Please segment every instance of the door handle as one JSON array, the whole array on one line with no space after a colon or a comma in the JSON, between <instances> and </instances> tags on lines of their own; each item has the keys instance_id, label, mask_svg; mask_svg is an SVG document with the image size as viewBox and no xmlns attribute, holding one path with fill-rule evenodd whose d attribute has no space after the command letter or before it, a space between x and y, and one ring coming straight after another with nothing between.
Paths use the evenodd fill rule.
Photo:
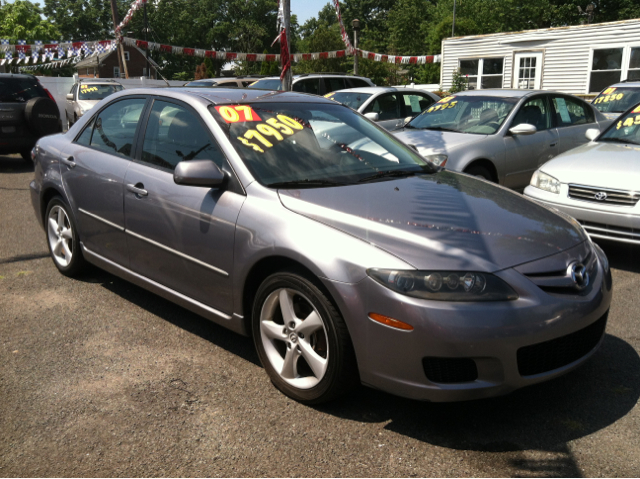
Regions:
<instances>
[{"instance_id":1,"label":"door handle","mask_svg":"<svg viewBox=\"0 0 640 479\"><path fill-rule=\"evenodd\" d=\"M555 147L557 144L557 142L553 142L555 143L551 143L550 146L551 147Z\"/></svg>"},{"instance_id":2,"label":"door handle","mask_svg":"<svg viewBox=\"0 0 640 479\"><path fill-rule=\"evenodd\" d=\"M148 195L148 191L144 189L144 185L142 183L141 183L134 184L128 184L127 187L128 191L129 191L135 194L136 196L141 197L146 196Z\"/></svg>"},{"instance_id":3,"label":"door handle","mask_svg":"<svg viewBox=\"0 0 640 479\"><path fill-rule=\"evenodd\" d=\"M71 169L75 167L76 165L75 161L73 156L71 156L66 159L60 159L60 161Z\"/></svg>"}]
</instances>

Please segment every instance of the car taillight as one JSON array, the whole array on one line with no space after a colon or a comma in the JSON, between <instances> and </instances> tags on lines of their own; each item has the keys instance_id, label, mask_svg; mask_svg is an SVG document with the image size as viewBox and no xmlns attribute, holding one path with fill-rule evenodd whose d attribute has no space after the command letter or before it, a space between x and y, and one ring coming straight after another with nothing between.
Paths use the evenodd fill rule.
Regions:
<instances>
[{"instance_id":1,"label":"car taillight","mask_svg":"<svg viewBox=\"0 0 640 479\"><path fill-rule=\"evenodd\" d=\"M48 89L44 88L43 88L45 92L46 92L48 96L51 100L55 101L54 97L52 95L49 91Z\"/></svg>"}]
</instances>

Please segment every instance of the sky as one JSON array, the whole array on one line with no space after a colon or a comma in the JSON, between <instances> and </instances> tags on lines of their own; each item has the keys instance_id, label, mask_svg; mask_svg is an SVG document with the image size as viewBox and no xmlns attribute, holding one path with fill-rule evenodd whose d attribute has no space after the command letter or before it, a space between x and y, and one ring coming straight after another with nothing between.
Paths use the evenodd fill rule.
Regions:
<instances>
[{"instance_id":1,"label":"sky","mask_svg":"<svg viewBox=\"0 0 640 479\"><path fill-rule=\"evenodd\" d=\"M291 15L296 13L299 25L303 25L310 17L317 17L318 12L328 3L331 1L327 0L290 0Z\"/></svg>"}]
</instances>

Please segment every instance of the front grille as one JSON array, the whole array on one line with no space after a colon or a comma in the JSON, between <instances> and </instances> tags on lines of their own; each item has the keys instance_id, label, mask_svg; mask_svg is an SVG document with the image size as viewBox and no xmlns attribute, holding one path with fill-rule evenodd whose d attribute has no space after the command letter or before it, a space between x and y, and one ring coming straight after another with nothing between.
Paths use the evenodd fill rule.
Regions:
<instances>
[{"instance_id":1,"label":"front grille","mask_svg":"<svg viewBox=\"0 0 640 479\"><path fill-rule=\"evenodd\" d=\"M604 334L608 312L597 321L583 329L562 337L536 344L520 348L517 352L518 369L521 376L529 376L547 372L563 367L585 356L595 348Z\"/></svg>"},{"instance_id":2,"label":"front grille","mask_svg":"<svg viewBox=\"0 0 640 479\"><path fill-rule=\"evenodd\" d=\"M608 238L614 240L623 241L629 243L640 244L640 229L631 228L586 221L579 220L580 224L583 226L590 236L597 238Z\"/></svg>"},{"instance_id":3,"label":"front grille","mask_svg":"<svg viewBox=\"0 0 640 479\"><path fill-rule=\"evenodd\" d=\"M458 383L475 381L478 377L478 371L474 360L467 358L450 358L426 357L422 359L424 371L427 377L430 381L437 383Z\"/></svg>"},{"instance_id":4,"label":"front grille","mask_svg":"<svg viewBox=\"0 0 640 479\"><path fill-rule=\"evenodd\" d=\"M640 198L640 193L628 191L601 188L569 184L569 197L573 199L603 204L619 206L634 206ZM601 199L597 199L598 195Z\"/></svg>"}]
</instances>

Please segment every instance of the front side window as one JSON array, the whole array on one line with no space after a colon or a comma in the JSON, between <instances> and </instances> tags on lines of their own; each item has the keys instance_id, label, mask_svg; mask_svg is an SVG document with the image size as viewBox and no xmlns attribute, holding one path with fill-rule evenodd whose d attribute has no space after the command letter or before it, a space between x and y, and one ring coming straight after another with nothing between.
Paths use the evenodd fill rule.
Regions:
<instances>
[{"instance_id":1,"label":"front side window","mask_svg":"<svg viewBox=\"0 0 640 479\"><path fill-rule=\"evenodd\" d=\"M91 147L107 153L114 154L121 156L130 157L132 152L133 141L138 123L146 100L142 98L135 98L118 101L110 105L100 112L96 118L90 142Z\"/></svg>"},{"instance_id":2,"label":"front side window","mask_svg":"<svg viewBox=\"0 0 640 479\"><path fill-rule=\"evenodd\" d=\"M568 97L553 97L552 99L553 109L555 110L556 126L561 127L591 123L595 121L593 114L589 107L585 104L575 99Z\"/></svg>"},{"instance_id":3,"label":"front side window","mask_svg":"<svg viewBox=\"0 0 640 479\"><path fill-rule=\"evenodd\" d=\"M282 85L280 79L262 79L255 82L248 86L250 88L268 90L282 90Z\"/></svg>"},{"instance_id":4,"label":"front side window","mask_svg":"<svg viewBox=\"0 0 640 479\"><path fill-rule=\"evenodd\" d=\"M391 120L396 119L401 117L401 114L396 94L384 94L375 99L372 103L368 105L364 112L365 113L375 112L379 114L379 121Z\"/></svg>"},{"instance_id":5,"label":"front side window","mask_svg":"<svg viewBox=\"0 0 640 479\"><path fill-rule=\"evenodd\" d=\"M523 123L529 124L535 126L538 131L549 129L552 125L551 121L551 117L547 103L544 97L536 97L526 102L520 109L515 116L512 122L512 128Z\"/></svg>"},{"instance_id":6,"label":"front side window","mask_svg":"<svg viewBox=\"0 0 640 479\"><path fill-rule=\"evenodd\" d=\"M442 99L428 108L404 127L411 129L424 129L442 131L450 131L462 133L481 134L495 134L518 101L518 98L484 96L478 95L454 95Z\"/></svg>"},{"instance_id":7,"label":"front side window","mask_svg":"<svg viewBox=\"0 0 640 479\"><path fill-rule=\"evenodd\" d=\"M123 90L123 87L120 85L100 85L88 83L81 83L78 95L78 100L100 100L105 98L111 94Z\"/></svg>"},{"instance_id":8,"label":"front side window","mask_svg":"<svg viewBox=\"0 0 640 479\"><path fill-rule=\"evenodd\" d=\"M213 115L255 178L263 185L274 187L316 187L358 182L372 177L377 178L390 172L429 173L434 171L430 164L415 152L388 133L381 130L353 110L337 104L284 103L276 104L271 102L240 105L223 105L210 108Z\"/></svg>"},{"instance_id":9,"label":"front side window","mask_svg":"<svg viewBox=\"0 0 640 479\"><path fill-rule=\"evenodd\" d=\"M367 93L351 92L341 91L339 92L332 92L325 95L325 97L331 99L349 107L356 110L362 106L366 100L368 100L372 95Z\"/></svg>"},{"instance_id":10,"label":"front side window","mask_svg":"<svg viewBox=\"0 0 640 479\"><path fill-rule=\"evenodd\" d=\"M306 79L295 82L292 86L292 91L314 94L316 95L319 94L319 78L314 78L312 79Z\"/></svg>"},{"instance_id":11,"label":"front side window","mask_svg":"<svg viewBox=\"0 0 640 479\"><path fill-rule=\"evenodd\" d=\"M208 131L203 127L196 114L177 104L156 100L153 105L146 129L141 160L146 163L171 170L180 162L198 159L211 159L222 169L224 158L217 145L212 139Z\"/></svg>"},{"instance_id":12,"label":"front side window","mask_svg":"<svg viewBox=\"0 0 640 479\"><path fill-rule=\"evenodd\" d=\"M590 81L589 92L598 92L612 84L619 82L621 79L622 66L623 48L612 48L608 49L597 49L593 51L593 58L590 76Z\"/></svg>"},{"instance_id":13,"label":"front side window","mask_svg":"<svg viewBox=\"0 0 640 479\"><path fill-rule=\"evenodd\" d=\"M504 59L499 57L497 58L487 58L468 60L460 60L459 66L460 72L468 81L468 90L481 89L487 89L502 88L503 84L503 69Z\"/></svg>"}]
</instances>

